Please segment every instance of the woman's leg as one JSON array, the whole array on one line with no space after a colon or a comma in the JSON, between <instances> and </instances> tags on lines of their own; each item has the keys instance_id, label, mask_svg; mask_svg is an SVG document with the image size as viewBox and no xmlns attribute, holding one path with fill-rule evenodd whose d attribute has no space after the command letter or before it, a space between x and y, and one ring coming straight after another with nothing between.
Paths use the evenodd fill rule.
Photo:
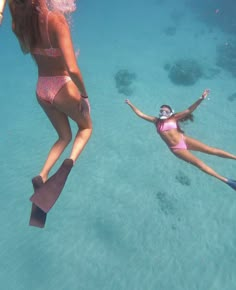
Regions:
<instances>
[{"instance_id":1,"label":"woman's leg","mask_svg":"<svg viewBox=\"0 0 236 290\"><path fill-rule=\"evenodd\" d=\"M45 183L46 179L47 180L49 172L53 166L59 158L68 144L70 143L72 136L70 125L68 119L68 118L64 113L59 111L49 103L43 100L39 99L37 100L47 115L58 135L58 139L54 144L51 149L49 153L46 161L40 173L40 175Z\"/></svg>"},{"instance_id":2,"label":"woman's leg","mask_svg":"<svg viewBox=\"0 0 236 290\"><path fill-rule=\"evenodd\" d=\"M173 153L178 157L183 160L197 167L206 173L226 183L228 180L228 179L222 176L217 173L210 167L203 162L192 154L192 153L187 150L183 150L179 149L180 150L175 150Z\"/></svg>"},{"instance_id":3,"label":"woman's leg","mask_svg":"<svg viewBox=\"0 0 236 290\"><path fill-rule=\"evenodd\" d=\"M58 94L55 97L53 105L45 101L38 98L38 102L42 107L57 132L59 137L51 149L49 153L46 161L40 173L42 177L44 182L47 180L49 172L71 140L72 136L71 129L67 115L77 123L79 129L74 140L74 142L71 153L70 157L74 163L84 148L90 137L92 132L92 124L89 112L89 108L87 103L85 100L81 99L80 94L77 88L72 81L70 81L62 87Z\"/></svg>"},{"instance_id":4,"label":"woman's leg","mask_svg":"<svg viewBox=\"0 0 236 290\"><path fill-rule=\"evenodd\" d=\"M185 141L189 150L199 151L204 153L218 156L223 158L236 159L236 156L232 154L217 148L211 147L197 140L187 136L185 136Z\"/></svg>"},{"instance_id":5,"label":"woman's leg","mask_svg":"<svg viewBox=\"0 0 236 290\"><path fill-rule=\"evenodd\" d=\"M63 140L67 140L63 144L59 137L60 143L56 142L50 152L47 160L43 168L48 171L51 168L65 148L71 138L71 133L66 125L66 120L69 127L69 124L67 116L76 122L79 128L75 138L70 158L65 160L55 174L48 179L41 188L40 188L31 196L30 200L46 213L50 210L55 203L63 189L64 185L76 159L77 159L87 143L92 133L92 123L89 112L89 107L86 101L82 99L77 88L73 82L71 80L63 86L55 97L53 104L48 108L43 102L43 107L59 135L61 134L65 134ZM62 117L62 116L64 116L64 122Z\"/></svg>"},{"instance_id":6,"label":"woman's leg","mask_svg":"<svg viewBox=\"0 0 236 290\"><path fill-rule=\"evenodd\" d=\"M92 133L92 123L89 111L89 107L86 100L81 97L79 92L77 88L74 83L70 81L61 89L55 98L53 104L57 110L62 112L75 121L78 127L78 131L75 137L73 144L72 150L70 155L70 159L71 159L75 162L83 150L89 139Z\"/></svg>"}]
</instances>

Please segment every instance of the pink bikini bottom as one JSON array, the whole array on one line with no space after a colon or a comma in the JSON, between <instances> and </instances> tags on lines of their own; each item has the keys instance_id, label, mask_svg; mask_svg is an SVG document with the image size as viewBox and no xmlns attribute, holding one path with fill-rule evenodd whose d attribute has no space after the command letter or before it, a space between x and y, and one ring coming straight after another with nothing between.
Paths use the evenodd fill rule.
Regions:
<instances>
[{"instance_id":1,"label":"pink bikini bottom","mask_svg":"<svg viewBox=\"0 0 236 290\"><path fill-rule=\"evenodd\" d=\"M185 135L181 134L181 138L178 144L174 145L175 146L170 146L170 149L174 152L178 150L187 150L187 146L185 142L184 136Z\"/></svg>"},{"instance_id":2,"label":"pink bikini bottom","mask_svg":"<svg viewBox=\"0 0 236 290\"><path fill-rule=\"evenodd\" d=\"M44 77L40 76L38 79L37 87L36 92L39 98L52 104L54 100L55 97L60 90L67 82L71 81L71 78L68 76L56 76ZM85 109L85 112L88 108L88 113L90 113L90 106L89 102L88 97L83 97L82 95L82 97L87 105L87 109Z\"/></svg>"},{"instance_id":3,"label":"pink bikini bottom","mask_svg":"<svg viewBox=\"0 0 236 290\"><path fill-rule=\"evenodd\" d=\"M55 97L59 91L65 84L71 80L72 79L68 76L48 76L46 77L40 76L38 79L37 87L36 92L39 98L48 102L52 104Z\"/></svg>"}]
</instances>

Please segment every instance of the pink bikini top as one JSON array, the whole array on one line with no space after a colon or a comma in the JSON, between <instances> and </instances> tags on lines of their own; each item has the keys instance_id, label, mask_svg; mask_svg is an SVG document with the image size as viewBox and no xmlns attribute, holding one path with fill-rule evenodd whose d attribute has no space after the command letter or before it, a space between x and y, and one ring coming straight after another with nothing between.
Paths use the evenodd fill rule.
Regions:
<instances>
[{"instance_id":1,"label":"pink bikini top","mask_svg":"<svg viewBox=\"0 0 236 290\"><path fill-rule=\"evenodd\" d=\"M178 127L176 121L172 120L168 121L169 120L163 121L161 121L159 120L156 125L157 129L158 132L161 133L159 132L167 131L173 129L177 129Z\"/></svg>"},{"instance_id":2,"label":"pink bikini top","mask_svg":"<svg viewBox=\"0 0 236 290\"><path fill-rule=\"evenodd\" d=\"M47 36L50 47L51 48L35 48L31 50L31 53L35 55L41 55L51 57L58 57L62 56L61 50L58 48L53 48L49 37L48 28L48 16L50 12L50 10L47 15L46 22L46 28Z\"/></svg>"}]
</instances>

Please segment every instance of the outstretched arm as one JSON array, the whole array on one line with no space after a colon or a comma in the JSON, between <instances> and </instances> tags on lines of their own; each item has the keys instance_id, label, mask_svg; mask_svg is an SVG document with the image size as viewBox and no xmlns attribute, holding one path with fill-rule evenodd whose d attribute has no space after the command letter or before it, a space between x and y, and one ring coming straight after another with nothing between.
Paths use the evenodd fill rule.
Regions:
<instances>
[{"instance_id":1,"label":"outstretched arm","mask_svg":"<svg viewBox=\"0 0 236 290\"><path fill-rule=\"evenodd\" d=\"M208 95L210 92L207 88L202 94L200 98L187 109L186 110L175 114L175 118L177 119L181 119L192 113L200 104Z\"/></svg>"},{"instance_id":2,"label":"outstretched arm","mask_svg":"<svg viewBox=\"0 0 236 290\"><path fill-rule=\"evenodd\" d=\"M135 113L136 115L145 120L153 123L157 122L157 118L152 116L147 115L142 112L136 107L135 107L128 99L124 101L131 107L131 108Z\"/></svg>"}]
</instances>

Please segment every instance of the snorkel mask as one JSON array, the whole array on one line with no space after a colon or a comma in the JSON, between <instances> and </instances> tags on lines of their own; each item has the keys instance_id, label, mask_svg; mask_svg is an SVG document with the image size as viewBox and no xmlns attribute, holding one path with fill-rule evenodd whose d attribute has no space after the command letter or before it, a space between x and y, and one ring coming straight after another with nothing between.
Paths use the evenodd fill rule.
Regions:
<instances>
[{"instance_id":1,"label":"snorkel mask","mask_svg":"<svg viewBox=\"0 0 236 290\"><path fill-rule=\"evenodd\" d=\"M170 106L166 105L162 105L160 109L159 116L160 119L163 120L170 118L174 113L174 111Z\"/></svg>"}]
</instances>

